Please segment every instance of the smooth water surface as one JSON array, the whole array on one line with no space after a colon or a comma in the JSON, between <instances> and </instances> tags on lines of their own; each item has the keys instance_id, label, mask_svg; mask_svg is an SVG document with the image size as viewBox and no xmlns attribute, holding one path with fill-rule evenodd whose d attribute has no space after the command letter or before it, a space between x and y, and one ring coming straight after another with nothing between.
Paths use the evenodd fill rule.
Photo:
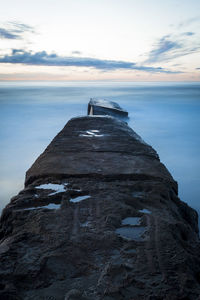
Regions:
<instances>
[{"instance_id":1,"label":"smooth water surface","mask_svg":"<svg viewBox=\"0 0 200 300\"><path fill-rule=\"evenodd\" d=\"M18 83L0 82L0 164L1 168L0 175L0 206L1 210L9 201L10 197L16 194L23 188L24 177L26 171L54 137L64 126L71 117L85 115L87 111L87 104L91 97L99 97L115 101L129 112L130 120L129 124L143 139L157 150L161 160L166 166L179 184L179 194L181 199L200 212L199 196L200 192L200 161L199 157L200 141L199 133L200 123L200 83L118 83L79 82L73 83L57 82L22 82Z\"/></svg>"}]
</instances>

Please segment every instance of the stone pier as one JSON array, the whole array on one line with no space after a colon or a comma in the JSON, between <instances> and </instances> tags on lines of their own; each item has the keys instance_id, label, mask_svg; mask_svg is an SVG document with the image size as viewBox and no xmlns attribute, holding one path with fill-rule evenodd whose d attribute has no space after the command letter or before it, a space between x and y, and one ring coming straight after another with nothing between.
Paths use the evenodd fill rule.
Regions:
<instances>
[{"instance_id":1,"label":"stone pier","mask_svg":"<svg viewBox=\"0 0 200 300\"><path fill-rule=\"evenodd\" d=\"M197 300L200 294L200 268L198 226L197 213L179 199L177 184L161 161L155 150L147 144L124 122L114 117L103 115L91 115L71 119L26 173L25 188L17 196L13 197L2 213L0 224L0 299L27 300L69 300L73 299L84 300L165 300L186 299Z\"/></svg>"}]
</instances>

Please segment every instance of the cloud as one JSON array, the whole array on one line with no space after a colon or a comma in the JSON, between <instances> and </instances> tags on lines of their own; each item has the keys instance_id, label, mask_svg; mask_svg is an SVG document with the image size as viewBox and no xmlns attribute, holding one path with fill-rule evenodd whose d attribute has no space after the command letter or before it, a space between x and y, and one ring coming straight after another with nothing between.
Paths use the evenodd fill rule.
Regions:
<instances>
[{"instance_id":1,"label":"cloud","mask_svg":"<svg viewBox=\"0 0 200 300\"><path fill-rule=\"evenodd\" d=\"M83 54L79 51L72 51L72 55L80 55Z\"/></svg>"},{"instance_id":2,"label":"cloud","mask_svg":"<svg viewBox=\"0 0 200 300\"><path fill-rule=\"evenodd\" d=\"M184 32L183 35L187 36L191 36L195 34L194 32Z\"/></svg>"},{"instance_id":3,"label":"cloud","mask_svg":"<svg viewBox=\"0 0 200 300\"><path fill-rule=\"evenodd\" d=\"M196 22L200 21L200 16L195 16L197 17L190 18L180 23L179 23L177 27L180 28L184 27Z\"/></svg>"},{"instance_id":4,"label":"cloud","mask_svg":"<svg viewBox=\"0 0 200 300\"><path fill-rule=\"evenodd\" d=\"M29 25L18 22L8 22L4 27L0 27L0 39L11 39L13 40L18 39L22 39L24 33L27 32L34 32L34 29L30 26Z\"/></svg>"},{"instance_id":5,"label":"cloud","mask_svg":"<svg viewBox=\"0 0 200 300\"><path fill-rule=\"evenodd\" d=\"M0 28L0 38L3 39L17 39L20 37L16 34L15 34L8 30L3 28Z\"/></svg>"},{"instance_id":6,"label":"cloud","mask_svg":"<svg viewBox=\"0 0 200 300\"><path fill-rule=\"evenodd\" d=\"M195 34L192 32L187 32L177 35L166 35L159 39L158 41L148 55L148 59L144 62L149 63L151 63L167 61L183 56L191 54L197 52L200 48L200 44L193 40L191 42L187 37L187 39L183 37L186 36L192 36Z\"/></svg>"},{"instance_id":7,"label":"cloud","mask_svg":"<svg viewBox=\"0 0 200 300\"><path fill-rule=\"evenodd\" d=\"M162 61L165 57L166 59L166 53L168 53L168 52L176 49L180 49L181 47L181 46L178 42L170 40L169 37L170 36L165 36L161 38L155 46L153 50L149 53L149 57L147 61L147 62L151 63L159 61Z\"/></svg>"},{"instance_id":8,"label":"cloud","mask_svg":"<svg viewBox=\"0 0 200 300\"><path fill-rule=\"evenodd\" d=\"M26 31L34 32L34 30L32 26L19 22L13 21L14 22L10 22L6 23L9 24L9 25L14 27L16 29L13 29L17 32L22 33Z\"/></svg>"},{"instance_id":9,"label":"cloud","mask_svg":"<svg viewBox=\"0 0 200 300\"><path fill-rule=\"evenodd\" d=\"M109 60L95 59L97 58L82 57L66 56L68 57L59 56L56 54L49 54L45 51L35 53L26 51L22 49L13 49L11 54L0 57L0 63L22 64L26 65L49 66L62 66L85 67L91 67L99 70L106 71L110 71L118 69L139 70L148 72L167 73L180 73L176 72L170 71L160 67L150 67L146 66L138 65L132 62L121 61Z\"/></svg>"}]
</instances>

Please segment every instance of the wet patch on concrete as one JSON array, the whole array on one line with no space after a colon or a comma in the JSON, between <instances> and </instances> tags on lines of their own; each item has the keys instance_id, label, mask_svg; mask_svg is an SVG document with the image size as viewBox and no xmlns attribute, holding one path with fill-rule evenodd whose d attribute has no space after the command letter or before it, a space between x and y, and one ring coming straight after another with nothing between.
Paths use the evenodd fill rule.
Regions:
<instances>
[{"instance_id":1,"label":"wet patch on concrete","mask_svg":"<svg viewBox=\"0 0 200 300\"><path fill-rule=\"evenodd\" d=\"M66 191L65 188L66 185L68 185L68 183L62 184L57 184L47 183L49 184L44 184L37 186L34 187L37 189L52 190L56 191L51 193L50 192L49 196L56 195L54 194L62 193Z\"/></svg>"},{"instance_id":2,"label":"wet patch on concrete","mask_svg":"<svg viewBox=\"0 0 200 300\"><path fill-rule=\"evenodd\" d=\"M84 195L86 196L79 196L75 198L70 199L70 202L75 203L80 202L84 200L88 199L91 197L88 195Z\"/></svg>"},{"instance_id":3,"label":"wet patch on concrete","mask_svg":"<svg viewBox=\"0 0 200 300\"><path fill-rule=\"evenodd\" d=\"M140 223L141 218L139 217L128 217L122 220L122 225L139 225Z\"/></svg>"},{"instance_id":4,"label":"wet patch on concrete","mask_svg":"<svg viewBox=\"0 0 200 300\"><path fill-rule=\"evenodd\" d=\"M60 208L60 204L50 203L48 205L40 206L31 207L22 209L23 210L29 210L42 209L40 208L44 209L42 208L51 209L59 209Z\"/></svg>"},{"instance_id":5,"label":"wet patch on concrete","mask_svg":"<svg viewBox=\"0 0 200 300\"><path fill-rule=\"evenodd\" d=\"M138 191L134 191L136 192L132 192L132 196L136 198L145 198L146 197L146 193L144 192Z\"/></svg>"},{"instance_id":6,"label":"wet patch on concrete","mask_svg":"<svg viewBox=\"0 0 200 300\"><path fill-rule=\"evenodd\" d=\"M100 131L98 130L87 130L86 132L79 134L79 136L86 137L102 137L106 135L104 134L100 134Z\"/></svg>"},{"instance_id":7,"label":"wet patch on concrete","mask_svg":"<svg viewBox=\"0 0 200 300\"><path fill-rule=\"evenodd\" d=\"M80 224L81 227L89 227L91 223L88 221L85 222Z\"/></svg>"},{"instance_id":8,"label":"wet patch on concrete","mask_svg":"<svg viewBox=\"0 0 200 300\"><path fill-rule=\"evenodd\" d=\"M136 254L137 253L136 249L128 249L123 251L126 253L131 254Z\"/></svg>"},{"instance_id":9,"label":"wet patch on concrete","mask_svg":"<svg viewBox=\"0 0 200 300\"><path fill-rule=\"evenodd\" d=\"M122 220L122 225L121 227L116 229L116 233L122 237L123 238L129 240L139 241L143 240L143 238L142 236L146 230L146 227L142 226L140 226L141 222L141 217L128 217Z\"/></svg>"},{"instance_id":10,"label":"wet patch on concrete","mask_svg":"<svg viewBox=\"0 0 200 300\"><path fill-rule=\"evenodd\" d=\"M122 237L123 238L127 240L130 240L141 241L145 239L141 236L145 233L146 230L146 227L131 227L127 226L125 227L121 227L117 229L116 228L116 233Z\"/></svg>"},{"instance_id":11,"label":"wet patch on concrete","mask_svg":"<svg viewBox=\"0 0 200 300\"><path fill-rule=\"evenodd\" d=\"M151 211L147 209L142 209L138 211L145 214L151 214Z\"/></svg>"}]
</instances>

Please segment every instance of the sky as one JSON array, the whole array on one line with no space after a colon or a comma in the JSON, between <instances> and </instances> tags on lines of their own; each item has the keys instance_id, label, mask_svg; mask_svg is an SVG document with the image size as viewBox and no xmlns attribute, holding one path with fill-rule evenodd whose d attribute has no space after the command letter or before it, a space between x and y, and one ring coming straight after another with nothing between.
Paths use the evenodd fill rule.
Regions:
<instances>
[{"instance_id":1,"label":"sky","mask_svg":"<svg viewBox=\"0 0 200 300\"><path fill-rule=\"evenodd\" d=\"M99 80L130 81L200 81L200 0L150 0L35 0L6 0L1 2L0 39L0 80Z\"/></svg>"}]
</instances>

